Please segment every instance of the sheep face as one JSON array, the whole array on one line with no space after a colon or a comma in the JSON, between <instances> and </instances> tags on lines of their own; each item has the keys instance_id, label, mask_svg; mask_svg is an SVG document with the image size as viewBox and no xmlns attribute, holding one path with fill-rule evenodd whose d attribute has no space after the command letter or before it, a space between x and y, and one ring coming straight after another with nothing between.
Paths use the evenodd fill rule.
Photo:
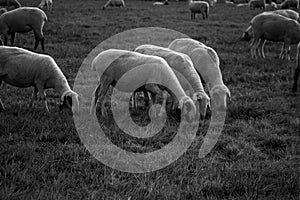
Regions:
<instances>
[{"instance_id":1,"label":"sheep face","mask_svg":"<svg viewBox=\"0 0 300 200\"><path fill-rule=\"evenodd\" d=\"M192 100L191 98L190 100L190 98L186 96L187 97L183 97L179 102L179 106L181 110L182 114L188 122L192 122L195 118L196 114L196 107Z\"/></svg>"},{"instance_id":2,"label":"sheep face","mask_svg":"<svg viewBox=\"0 0 300 200\"><path fill-rule=\"evenodd\" d=\"M210 93L211 97L212 105L213 110L214 108L218 111L226 111L227 107L227 97L230 101L231 97L231 95L229 89L224 85L222 86L216 86L213 88L212 89Z\"/></svg>"},{"instance_id":3,"label":"sheep face","mask_svg":"<svg viewBox=\"0 0 300 200\"><path fill-rule=\"evenodd\" d=\"M199 103L199 107L200 117L203 118L205 117L207 109L207 107L210 107L210 99L206 94L200 93L195 93L193 96L193 100L194 102L198 101Z\"/></svg>"},{"instance_id":4,"label":"sheep face","mask_svg":"<svg viewBox=\"0 0 300 200\"><path fill-rule=\"evenodd\" d=\"M79 98L78 94L72 91L67 91L62 95L59 108L61 110L66 107L70 109L71 109L74 114L79 114Z\"/></svg>"}]
</instances>

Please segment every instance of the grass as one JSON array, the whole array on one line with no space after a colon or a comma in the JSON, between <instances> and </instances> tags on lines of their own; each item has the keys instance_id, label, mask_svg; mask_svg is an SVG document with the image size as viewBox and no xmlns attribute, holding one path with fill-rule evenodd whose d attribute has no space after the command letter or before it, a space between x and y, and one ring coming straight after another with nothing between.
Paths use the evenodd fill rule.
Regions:
<instances>
[{"instance_id":1,"label":"grass","mask_svg":"<svg viewBox=\"0 0 300 200\"><path fill-rule=\"evenodd\" d=\"M5 85L0 89L0 95L6 107L5 111L0 112L0 199L6 200L19 199L181 199L299 199L300 189L300 147L300 114L299 93L291 94L292 76L290 69L295 67L295 47L292 47L291 63L277 59L281 45L274 43L266 43L266 60L251 60L247 42L236 42L248 25L251 18L262 11L233 7L223 4L218 4L211 10L208 21L201 20L199 15L196 22L192 22L185 2L170 2L170 6L154 7L150 1L126 1L127 8L100 10L105 1L81 0L54 1L53 11L47 13L49 19L44 28L46 39L46 53L53 56L68 78L72 86L78 70L84 59L94 47L106 39L118 33L134 28L154 26L172 29L181 32L214 48L219 54L224 81L232 93L232 98L227 111L226 123L221 136L213 150L203 159L198 158L198 151L202 143L202 139L208 127L209 119L201 125L191 146L177 161L162 169L151 173L135 174L121 172L108 167L98 161L87 151L76 131L71 113L67 110L58 111L58 94L48 90L50 114L47 114L41 102L36 103L33 109L27 108L32 89L20 89ZM176 129L176 119L170 119L164 131L149 140L137 140L122 133L108 120L102 122L110 133L110 138L123 147L135 151L148 151L159 148L171 141ZM16 46L32 49L33 45L33 34L17 34ZM20 2L27 6L38 5L34 0ZM141 117L142 110L133 114L135 118Z\"/></svg>"}]
</instances>

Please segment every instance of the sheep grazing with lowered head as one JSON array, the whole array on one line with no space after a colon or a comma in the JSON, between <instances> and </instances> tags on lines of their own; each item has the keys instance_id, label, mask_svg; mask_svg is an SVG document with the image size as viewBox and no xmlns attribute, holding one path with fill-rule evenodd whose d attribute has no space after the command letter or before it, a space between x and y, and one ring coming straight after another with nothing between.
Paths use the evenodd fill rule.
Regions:
<instances>
[{"instance_id":1,"label":"sheep grazing with lowered head","mask_svg":"<svg viewBox=\"0 0 300 200\"><path fill-rule=\"evenodd\" d=\"M230 101L231 95L229 89L225 85L222 78L222 74L219 66L220 64L218 56L216 52L211 48L198 41L188 38L184 38L180 39L176 39L167 47L175 51L187 54L191 59L196 70L201 76L205 82L208 88L210 96L212 108L218 111L225 111L227 107L227 97Z\"/></svg>"},{"instance_id":2,"label":"sheep grazing with lowered head","mask_svg":"<svg viewBox=\"0 0 300 200\"><path fill-rule=\"evenodd\" d=\"M265 58L264 51L264 46L266 41L280 42L284 43L279 57L284 59L284 54L287 54L287 59L290 60L290 44L296 44L300 42L300 25L297 21L272 12L265 12L255 16L251 21L250 24L252 28L253 34L253 39L250 45L251 55L253 58L257 58L256 51L258 51L259 57Z\"/></svg>"},{"instance_id":3,"label":"sheep grazing with lowered head","mask_svg":"<svg viewBox=\"0 0 300 200\"><path fill-rule=\"evenodd\" d=\"M278 9L287 9L292 8L299 9L299 0L286 0L284 1L280 4L277 5Z\"/></svg>"},{"instance_id":4,"label":"sheep grazing with lowered head","mask_svg":"<svg viewBox=\"0 0 300 200\"><path fill-rule=\"evenodd\" d=\"M188 3L190 11L191 11L191 20L195 20L196 18L196 14L200 13L201 14L202 14L203 19L207 19L208 18L209 10L209 4L207 2L203 1L197 1L189 0L189 3Z\"/></svg>"},{"instance_id":5,"label":"sheep grazing with lowered head","mask_svg":"<svg viewBox=\"0 0 300 200\"><path fill-rule=\"evenodd\" d=\"M14 44L15 34L18 33L24 33L32 31L34 32L35 40L34 50L35 48L36 50L40 41L41 43L42 50L44 50L44 42L45 40L44 35L42 30L44 25L47 20L47 16L46 15L41 9L34 7L22 7L11 11L6 12L0 16L0 35L4 35L4 45L7 45L8 36L10 33L11 37L11 43L12 47Z\"/></svg>"},{"instance_id":6,"label":"sheep grazing with lowered head","mask_svg":"<svg viewBox=\"0 0 300 200\"><path fill-rule=\"evenodd\" d=\"M252 9L259 8L264 10L266 6L265 0L250 0L249 4L249 8Z\"/></svg>"},{"instance_id":7,"label":"sheep grazing with lowered head","mask_svg":"<svg viewBox=\"0 0 300 200\"><path fill-rule=\"evenodd\" d=\"M52 6L53 2L52 0L41 0L40 5L39 3L38 8L43 9L44 7L45 6L46 6L47 10L51 11L52 10Z\"/></svg>"},{"instance_id":8,"label":"sheep grazing with lowered head","mask_svg":"<svg viewBox=\"0 0 300 200\"><path fill-rule=\"evenodd\" d=\"M158 46L154 45L147 44L139 46L134 50L137 52L148 55L158 56L162 58L167 61L168 65L173 69L175 74L186 94L192 98L194 102L199 101L199 109L201 117L205 118L207 108L209 105L210 100L208 96L205 92L200 78L197 72L194 67L192 62L189 56L185 54L171 50L171 49Z\"/></svg>"},{"instance_id":9,"label":"sheep grazing with lowered head","mask_svg":"<svg viewBox=\"0 0 300 200\"><path fill-rule=\"evenodd\" d=\"M101 109L102 115L106 117L105 107L103 102L110 85L123 92L132 92L139 86L145 85L145 88L155 94L165 96L166 94L162 91L158 85L150 83L159 83L164 86L167 90L171 90L179 100L179 106L182 111L182 114L187 117L188 121L190 121L194 119L196 115L196 108L194 103L191 98L186 95L174 73L165 60L159 57L146 55L131 51L114 49L109 49L98 54L94 59L92 63L92 70L97 73L99 80L98 84L93 93L90 113L94 113L96 109L96 102L100 95ZM126 75L126 79L120 80L121 77ZM165 107L164 102L161 108ZM162 113L162 109L160 113Z\"/></svg>"},{"instance_id":10,"label":"sheep grazing with lowered head","mask_svg":"<svg viewBox=\"0 0 300 200\"><path fill-rule=\"evenodd\" d=\"M0 5L1 7L5 7L7 10L11 10L21 7L21 5L18 0L0 0Z\"/></svg>"},{"instance_id":11,"label":"sheep grazing with lowered head","mask_svg":"<svg viewBox=\"0 0 300 200\"><path fill-rule=\"evenodd\" d=\"M38 96L43 100L47 111L49 111L46 98L45 89L52 88L60 95L60 110L65 105L73 110L74 115L79 113L79 105L78 94L71 90L66 78L52 57L43 54L39 54L20 48L16 47L12 47L0 46L0 86L2 81L13 86L23 88L30 87L34 87L34 90L30 104L30 108L32 105L34 100L36 100ZM4 108L3 104L0 99L0 105L1 109L5 109Z\"/></svg>"},{"instance_id":12,"label":"sheep grazing with lowered head","mask_svg":"<svg viewBox=\"0 0 300 200\"><path fill-rule=\"evenodd\" d=\"M123 7L124 9L125 5L124 0L108 0L106 4L103 6L103 10L107 7Z\"/></svg>"}]
</instances>

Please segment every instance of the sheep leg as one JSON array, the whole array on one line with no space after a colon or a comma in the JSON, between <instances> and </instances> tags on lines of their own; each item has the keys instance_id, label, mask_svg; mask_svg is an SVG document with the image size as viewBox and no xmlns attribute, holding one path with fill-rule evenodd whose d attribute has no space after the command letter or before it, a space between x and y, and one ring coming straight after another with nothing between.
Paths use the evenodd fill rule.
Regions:
<instances>
[{"instance_id":1,"label":"sheep leg","mask_svg":"<svg viewBox=\"0 0 300 200\"><path fill-rule=\"evenodd\" d=\"M297 65L298 65L296 69L295 68L294 79L293 87L292 91L295 92L297 91L298 78L299 78L300 71L300 67L298 62L300 61L297 61Z\"/></svg>"},{"instance_id":2,"label":"sheep leg","mask_svg":"<svg viewBox=\"0 0 300 200\"><path fill-rule=\"evenodd\" d=\"M41 47L43 51L45 50L44 47L44 43L45 39L43 34L41 30L40 31L39 33L35 31L34 30L35 42L34 50L36 50L38 46L39 42L41 42ZM42 30L42 27L41 28Z\"/></svg>"},{"instance_id":3,"label":"sheep leg","mask_svg":"<svg viewBox=\"0 0 300 200\"><path fill-rule=\"evenodd\" d=\"M37 98L37 96L38 90L36 86L34 86L34 91L33 91L31 100L29 106L31 108L33 104L33 103Z\"/></svg>"},{"instance_id":4,"label":"sheep leg","mask_svg":"<svg viewBox=\"0 0 300 200\"><path fill-rule=\"evenodd\" d=\"M149 98L148 92L145 90L143 91L144 97L145 106L148 106L149 104L150 99Z\"/></svg>"},{"instance_id":5,"label":"sheep leg","mask_svg":"<svg viewBox=\"0 0 300 200\"><path fill-rule=\"evenodd\" d=\"M165 93L159 88L160 87L154 84L148 84L145 86L146 90L148 90L157 95L158 94L162 95L164 98L163 103L159 113L159 114L157 115L161 117L165 111L165 105L166 103L164 101L165 101L165 97L164 97ZM156 117L156 112L155 115Z\"/></svg>"},{"instance_id":6,"label":"sheep leg","mask_svg":"<svg viewBox=\"0 0 300 200\"><path fill-rule=\"evenodd\" d=\"M255 45L255 44L257 41L256 37L255 39L254 37L252 41L250 44L250 48L251 56L252 58L256 58Z\"/></svg>"},{"instance_id":7,"label":"sheep leg","mask_svg":"<svg viewBox=\"0 0 300 200\"><path fill-rule=\"evenodd\" d=\"M286 46L284 42L283 44L280 55L279 56L280 59L283 59L284 57Z\"/></svg>"},{"instance_id":8,"label":"sheep leg","mask_svg":"<svg viewBox=\"0 0 300 200\"><path fill-rule=\"evenodd\" d=\"M263 49L265 42L265 40L261 39L260 40L257 46L259 46L257 48L259 57L264 58L265 58L264 51L263 53Z\"/></svg>"},{"instance_id":9,"label":"sheep leg","mask_svg":"<svg viewBox=\"0 0 300 200\"><path fill-rule=\"evenodd\" d=\"M16 33L14 32L12 33L11 34L11 46L14 46L14 42Z\"/></svg>"},{"instance_id":10,"label":"sheep leg","mask_svg":"<svg viewBox=\"0 0 300 200\"><path fill-rule=\"evenodd\" d=\"M1 99L0 97L0 110L5 110L5 108ZM2 84L2 80L0 80L0 88Z\"/></svg>"},{"instance_id":11,"label":"sheep leg","mask_svg":"<svg viewBox=\"0 0 300 200\"><path fill-rule=\"evenodd\" d=\"M48 113L50 113L47 103L46 94L43 88L39 86L37 86L38 94L39 94L39 98L44 101L45 106Z\"/></svg>"}]
</instances>

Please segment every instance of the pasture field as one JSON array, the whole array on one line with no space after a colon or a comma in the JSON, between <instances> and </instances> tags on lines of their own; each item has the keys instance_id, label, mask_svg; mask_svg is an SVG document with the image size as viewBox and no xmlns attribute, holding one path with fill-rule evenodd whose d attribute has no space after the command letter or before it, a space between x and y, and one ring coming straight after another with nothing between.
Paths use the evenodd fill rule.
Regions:
<instances>
[{"instance_id":1,"label":"pasture field","mask_svg":"<svg viewBox=\"0 0 300 200\"><path fill-rule=\"evenodd\" d=\"M231 91L232 99L228 107L226 121L222 134L213 150L203 159L198 159L198 151L209 124L209 116L200 126L195 139L189 149L177 160L165 168L151 173L133 174L118 171L106 166L94 158L86 149L77 134L70 110L58 111L58 95L50 90L48 91L50 115L46 112L43 103L37 101L32 109L28 108L32 89L19 89L4 84L0 91L0 96L7 110L0 112L0 200L25 199L58 199L62 200L71 199L132 199L272 199L300 199L300 93L291 93L292 81L291 68L295 69L296 61L295 57L296 47L292 47L291 63L278 58L281 45L269 42L266 46L266 60L251 59L248 43L243 41L236 42L248 25L251 18L262 11L234 7L224 4L218 4L210 10L208 21L203 21L199 14L195 23L191 21L186 2L171 1L169 6L153 7L151 1L126 1L126 9L109 8L102 10L105 1L85 0L54 0L53 10L46 13L49 19L44 28L46 53L53 57L67 77L69 82L73 85L76 74L84 59L94 47L109 37L126 30L142 27L160 27L172 29L181 32L214 48L219 55L224 82ZM146 142L147 148L160 147L169 142L176 131L176 125L169 123L166 132L157 138L155 143ZM18 35L15 42L17 46L32 49L34 40L32 33ZM113 133L111 137L116 143L123 143L116 128L108 120L102 123ZM38 0L21 0L22 5L27 6L38 5ZM141 144L136 144L134 140L135 148L141 148ZM134 113L141 118L140 113Z\"/></svg>"}]
</instances>

